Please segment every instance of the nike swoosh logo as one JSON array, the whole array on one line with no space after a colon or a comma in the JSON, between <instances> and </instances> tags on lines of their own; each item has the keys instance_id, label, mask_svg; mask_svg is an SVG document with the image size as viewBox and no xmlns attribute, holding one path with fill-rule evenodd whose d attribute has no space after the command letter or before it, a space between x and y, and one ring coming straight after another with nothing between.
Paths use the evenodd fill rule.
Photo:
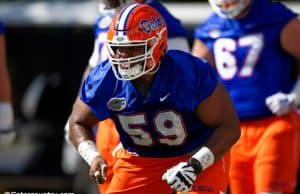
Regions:
<instances>
[{"instance_id":1,"label":"nike swoosh logo","mask_svg":"<svg viewBox=\"0 0 300 194\"><path fill-rule=\"evenodd\" d=\"M172 93L168 93L166 96L162 97L160 97L160 102L162 102L166 100L170 95Z\"/></svg>"}]
</instances>

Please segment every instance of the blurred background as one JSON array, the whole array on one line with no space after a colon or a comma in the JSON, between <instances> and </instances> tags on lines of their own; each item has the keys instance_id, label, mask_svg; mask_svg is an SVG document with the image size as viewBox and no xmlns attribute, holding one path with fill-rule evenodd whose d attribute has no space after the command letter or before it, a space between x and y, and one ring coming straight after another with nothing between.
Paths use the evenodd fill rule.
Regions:
<instances>
[{"instance_id":1,"label":"blurred background","mask_svg":"<svg viewBox=\"0 0 300 194\"><path fill-rule=\"evenodd\" d=\"M93 188L87 189L86 185L90 183L75 177L74 173L69 173L63 170L61 166L63 141L64 137L64 126L69 115L80 84L82 74L92 51L94 38L93 25L98 16L96 0L0 0L0 20L6 25L6 38L9 72L11 77L16 121L18 132L16 144L8 149L0 150L0 194L6 191L37 191L50 192L54 191L82 193L96 193ZM174 1L162 1L171 12L180 20L190 33L190 45L193 41L192 32L194 27L199 24L211 12L206 1ZM284 1L292 9L300 14L300 0ZM81 176L84 180L88 175L85 167ZM84 187L79 189L81 183Z\"/></svg>"}]
</instances>

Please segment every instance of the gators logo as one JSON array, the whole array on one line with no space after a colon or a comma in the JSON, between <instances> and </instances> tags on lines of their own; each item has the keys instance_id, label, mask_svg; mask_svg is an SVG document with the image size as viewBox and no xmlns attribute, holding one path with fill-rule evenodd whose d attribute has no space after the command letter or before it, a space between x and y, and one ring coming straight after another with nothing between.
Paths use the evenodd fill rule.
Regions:
<instances>
[{"instance_id":1,"label":"gators logo","mask_svg":"<svg viewBox=\"0 0 300 194\"><path fill-rule=\"evenodd\" d=\"M126 99L124 98L111 98L107 104L108 108L109 109L113 111L121 111L125 109L127 104L126 101Z\"/></svg>"},{"instance_id":2,"label":"gators logo","mask_svg":"<svg viewBox=\"0 0 300 194\"><path fill-rule=\"evenodd\" d=\"M145 19L141 20L140 25L141 29L145 32L148 33L152 30L154 30L158 28L162 25L163 19L160 17L157 18L151 17L151 20L149 21Z\"/></svg>"}]
</instances>

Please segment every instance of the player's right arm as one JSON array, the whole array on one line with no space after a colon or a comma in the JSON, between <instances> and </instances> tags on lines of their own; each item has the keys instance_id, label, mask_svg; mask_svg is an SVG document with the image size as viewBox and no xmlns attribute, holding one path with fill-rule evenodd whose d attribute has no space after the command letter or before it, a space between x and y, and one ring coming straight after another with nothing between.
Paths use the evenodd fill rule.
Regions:
<instances>
[{"instance_id":1,"label":"player's right arm","mask_svg":"<svg viewBox=\"0 0 300 194\"><path fill-rule=\"evenodd\" d=\"M90 178L96 182L97 184L102 183L106 180L106 163L104 159L100 155L97 150L93 139L92 128L97 124L98 120L96 116L92 113L87 105L78 97L74 103L72 112L69 120L70 134L70 139L76 148L83 159L90 165L90 169L89 174Z\"/></svg>"}]
</instances>

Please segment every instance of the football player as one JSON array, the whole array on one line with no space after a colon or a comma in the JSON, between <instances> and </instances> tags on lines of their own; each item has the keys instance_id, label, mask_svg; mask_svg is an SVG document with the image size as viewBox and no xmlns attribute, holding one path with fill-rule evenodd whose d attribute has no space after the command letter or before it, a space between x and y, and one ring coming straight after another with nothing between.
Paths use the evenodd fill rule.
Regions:
<instances>
[{"instance_id":1,"label":"football player","mask_svg":"<svg viewBox=\"0 0 300 194\"><path fill-rule=\"evenodd\" d=\"M6 53L5 32L4 26L0 21L0 81L1 85L0 94L0 148L7 147L5 146L11 145L15 139L16 135L16 130L13 128L14 114L12 103L10 77L7 68Z\"/></svg>"},{"instance_id":2,"label":"football player","mask_svg":"<svg viewBox=\"0 0 300 194\"><path fill-rule=\"evenodd\" d=\"M241 123L242 135L238 142L232 148L230 175L231 194L274 194L293 193L297 182L297 172L299 161L299 131L297 125L297 115L294 110L300 101L300 80L293 79L293 66L296 59L300 60L300 20L297 14L279 2L274 2L267 0L208 0L214 13L194 30L195 39L193 47L193 54L206 59L215 66L221 79L231 95Z\"/></svg>"},{"instance_id":3,"label":"football player","mask_svg":"<svg viewBox=\"0 0 300 194\"><path fill-rule=\"evenodd\" d=\"M122 7L135 3L143 3L148 4L156 8L163 16L166 20L169 31L168 32L168 49L176 49L188 52L190 51L188 41L188 33L179 20L172 15L159 1L153 0L98 0L98 8L100 15L96 21L94 27L95 39L94 44L94 48L91 56L89 60L89 64L86 69L84 73L83 78L85 78L90 71L98 64L106 60L107 60L107 52L106 47L103 45L107 38L107 32L110 25L113 17ZM110 182L113 173L112 171L113 165L115 160L113 154L114 150L117 150L119 143L119 137L115 127L114 122L110 119L104 120L106 121L99 122L96 133L96 140L97 148L101 154L106 160L107 164L107 179L104 184L98 185L100 192L104 193ZM65 149L66 156L64 156L65 160L74 159L75 155L69 152L73 151L69 149ZM69 142L68 123L66 129L66 138ZM66 162L65 166L69 168L76 165L70 165L70 162ZM73 163L77 160L73 160L71 162ZM67 143L66 146L70 146Z\"/></svg>"},{"instance_id":4,"label":"football player","mask_svg":"<svg viewBox=\"0 0 300 194\"><path fill-rule=\"evenodd\" d=\"M100 120L111 118L115 124L123 146L116 153L116 162L114 166L114 174L106 194L116 193L141 194L150 193L161 194L170 193L174 191L185 192L207 193L218 194L226 191L229 161L227 152L239 137L240 133L238 118L227 91L219 81L213 68L205 61L179 50L167 50L167 26L163 16L154 8L146 4L134 4L122 9L114 18L109 30L107 44L109 61L105 61L94 68L83 83L80 93L80 97L75 101L70 119L70 130L71 140L80 154L90 166L89 176L97 183L103 183L106 179L105 169L106 165L105 159L97 150L91 128Z\"/></svg>"},{"instance_id":5,"label":"football player","mask_svg":"<svg viewBox=\"0 0 300 194\"><path fill-rule=\"evenodd\" d=\"M134 2L145 3L154 7L165 17L167 21L167 25L169 29L168 34L168 41L169 49L177 49L189 52L188 38L188 34L186 30L182 25L179 20L174 17L161 3L155 0L138 1L132 0L99 0L100 13L106 13L108 9L109 14L105 14L102 18L101 15L96 23L95 30L96 34L95 35L96 39L95 44L95 48L91 57L89 61L89 66L87 72L89 72L94 66L102 61L107 59L106 47L104 45L105 40L106 42L108 28L114 15L120 8L133 3ZM96 133L96 142L97 148L101 154L106 159L107 165L107 180L102 184L98 185L101 193L105 193L105 191L109 185L113 174L113 167L115 160L113 154L117 149L120 142L118 134L115 128L114 122L110 119L98 123L98 129ZM118 8L112 10L115 5ZM113 4L114 6L108 6Z\"/></svg>"}]
</instances>

